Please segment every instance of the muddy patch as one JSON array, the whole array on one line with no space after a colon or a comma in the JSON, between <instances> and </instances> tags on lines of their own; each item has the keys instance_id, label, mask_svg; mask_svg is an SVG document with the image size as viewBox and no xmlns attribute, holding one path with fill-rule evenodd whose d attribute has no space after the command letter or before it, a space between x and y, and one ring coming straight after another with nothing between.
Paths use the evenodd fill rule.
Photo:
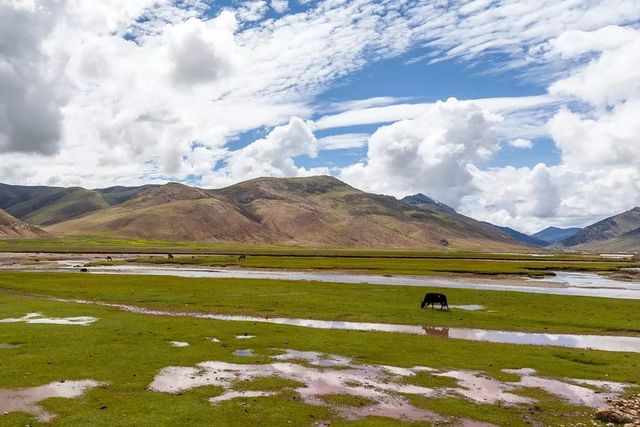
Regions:
<instances>
[{"instance_id":1,"label":"muddy patch","mask_svg":"<svg viewBox=\"0 0 640 427\"><path fill-rule=\"evenodd\" d=\"M39 313L29 313L20 318L12 318L0 319L0 323L17 323L40 324L70 325L88 326L98 320L97 318L93 317L85 316L61 318L52 318L46 317Z\"/></svg>"},{"instance_id":2,"label":"muddy patch","mask_svg":"<svg viewBox=\"0 0 640 427\"><path fill-rule=\"evenodd\" d=\"M107 384L91 380L81 380L79 381L73 381L55 382L42 386L12 390L10 389L0 389L0 412L4 413L21 412L26 412L36 417L38 421L46 423L55 418L56 414L48 412L38 404L42 401L51 398L76 398L81 396L90 389Z\"/></svg>"},{"instance_id":3,"label":"muddy patch","mask_svg":"<svg viewBox=\"0 0 640 427\"><path fill-rule=\"evenodd\" d=\"M212 397L210 401L215 404L240 397L252 397L271 396L278 393L273 391L255 391L250 395L234 389L237 383L268 377L277 377L304 384L294 389L305 403L316 406L330 407L337 414L346 419L359 419L374 415L401 420L439 422L448 421L445 417L412 405L406 395L413 395L427 398L434 397L456 397L479 403L508 405L534 404L536 399L516 394L527 388L542 388L549 393L570 403L594 408L624 392L629 385L624 384L575 379L553 379L537 376L536 371L529 369L504 371L519 376L521 380L513 382L502 382L478 371L454 370L438 370L428 367L414 367L410 368L382 365L358 364L348 357L287 349L283 354L271 357L273 362L269 364L242 364L214 361L203 362L193 367L168 367L161 370L148 387L152 391L175 394L201 386L216 386L224 388L221 395ZM456 386L430 388L410 383L407 379L421 372L455 379ZM357 407L332 403L322 397L339 394L362 398L374 403ZM455 420L467 425L473 425L471 420Z\"/></svg>"}]
</instances>

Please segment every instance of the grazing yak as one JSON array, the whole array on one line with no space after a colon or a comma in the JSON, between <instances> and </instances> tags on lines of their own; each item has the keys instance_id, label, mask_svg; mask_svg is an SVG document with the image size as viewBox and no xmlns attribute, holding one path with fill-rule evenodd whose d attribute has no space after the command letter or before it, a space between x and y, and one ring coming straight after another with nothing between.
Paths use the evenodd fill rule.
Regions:
<instances>
[{"instance_id":1,"label":"grazing yak","mask_svg":"<svg viewBox=\"0 0 640 427\"><path fill-rule=\"evenodd\" d=\"M88 273L88 269L87 268L83 268L79 271L83 273Z\"/></svg>"},{"instance_id":2,"label":"grazing yak","mask_svg":"<svg viewBox=\"0 0 640 427\"><path fill-rule=\"evenodd\" d=\"M440 304L440 311L445 307L449 310L449 308L446 295L439 293L426 293L424 298L421 304L421 308L428 308L429 305L432 305L432 309L434 309L435 302Z\"/></svg>"}]
</instances>

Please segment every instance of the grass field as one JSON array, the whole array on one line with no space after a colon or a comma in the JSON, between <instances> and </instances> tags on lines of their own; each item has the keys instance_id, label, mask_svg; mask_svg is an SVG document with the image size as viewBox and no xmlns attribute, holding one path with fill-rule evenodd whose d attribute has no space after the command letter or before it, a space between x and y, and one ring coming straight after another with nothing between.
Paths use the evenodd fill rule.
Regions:
<instances>
[{"instance_id":1,"label":"grass field","mask_svg":"<svg viewBox=\"0 0 640 427\"><path fill-rule=\"evenodd\" d=\"M111 301L165 309L429 325L444 325L516 330L640 335L640 302L633 301L447 289L452 304L484 304L487 311L469 312L455 309L449 312L419 310L423 288L300 282L197 279L166 277L87 275L60 273L0 273L0 319L38 312L51 317L92 316L99 320L88 326L11 323L0 323L0 344L9 343L18 347L0 349L0 388L10 389L37 386L60 380L91 379L108 383L74 399L47 399L41 405L57 416L51 424L63 426L88 425L283 425L306 426L321 421L337 425L389 426L409 423L388 418L372 417L349 421L339 416L334 407L369 405L365 399L348 395L325 396L326 406L304 403L294 389L300 384L274 376L236 383L235 390L266 390L276 392L274 396L234 399L213 405L207 400L223 391L219 386L196 387L178 395L149 391L148 386L161 369L170 366L190 367L207 360L242 364L268 364L286 349L318 352L350 357L354 364L388 365L398 367L424 366L440 370L472 370L506 382L518 379L501 369L534 368L541 377L604 380L640 384L640 354L470 342L433 337L370 332L314 330L290 326L150 316L120 312L113 309L28 298L11 292ZM525 387L513 393L534 398L536 403L511 405L499 403L478 404L456 395L439 397L407 396L414 406L434 411L443 416L469 418L504 425L589 423L595 410L569 403L538 388ZM450 387L456 382L427 372L402 379L410 384L431 387ZM14 412L0 417L0 426L38 424L29 414ZM242 357L233 355L234 350L251 348L254 356ZM190 346L178 349L170 345L171 341L189 342ZM237 340L236 335L256 335L252 340ZM222 343L209 342L210 336L219 339Z\"/></svg>"},{"instance_id":2,"label":"grass field","mask_svg":"<svg viewBox=\"0 0 640 427\"><path fill-rule=\"evenodd\" d=\"M55 273L1 273L0 278L0 289L60 297L85 299L171 310L184 310L244 315L274 316L335 320L464 327L542 332L613 333L640 335L640 303L632 300L562 296L508 292L429 288L430 291L447 293L451 305L479 304L485 306L486 311L422 311L417 309L425 292L425 288L381 285L234 279L196 279L165 276L146 276Z\"/></svg>"},{"instance_id":3,"label":"grass field","mask_svg":"<svg viewBox=\"0 0 640 427\"><path fill-rule=\"evenodd\" d=\"M555 270L599 272L615 272L622 268L638 265L634 262L624 261L541 259L536 258L524 259L514 259L486 258L482 259L464 258L427 257L420 258L400 257L396 258L371 256L365 257L261 255L250 255L241 261L238 256L224 255L215 256L176 256L171 259L165 256L147 256L129 257L124 260L106 261L98 261L89 265L100 266L133 263L165 265L190 265L214 267L235 267L304 270L360 271L381 274L414 275L472 274L495 275L504 274L538 276L550 275Z\"/></svg>"},{"instance_id":4,"label":"grass field","mask_svg":"<svg viewBox=\"0 0 640 427\"><path fill-rule=\"evenodd\" d=\"M530 249L533 254L519 253L494 253L447 251L435 252L431 251L404 249L343 248L322 248L222 243L190 242L172 242L168 241L123 239L104 236L68 236L62 237L0 239L0 252L41 252L64 253L137 253L160 254L172 253L181 254L251 255L274 256L284 256L353 257L463 259L525 260L538 261L587 261L620 263L628 261L603 258L593 254L561 253L546 252ZM634 262L640 262L638 258Z\"/></svg>"}]
</instances>

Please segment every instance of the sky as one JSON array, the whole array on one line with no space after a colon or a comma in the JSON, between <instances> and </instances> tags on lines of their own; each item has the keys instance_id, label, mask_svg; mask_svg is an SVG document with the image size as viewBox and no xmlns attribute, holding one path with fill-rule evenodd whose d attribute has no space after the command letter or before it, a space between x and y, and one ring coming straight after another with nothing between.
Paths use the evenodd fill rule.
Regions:
<instances>
[{"instance_id":1,"label":"sky","mask_svg":"<svg viewBox=\"0 0 640 427\"><path fill-rule=\"evenodd\" d=\"M79 186L94 188L175 181L206 188L218 188L260 176L293 177L329 174L362 190L399 197L422 192L474 218L532 233L548 226L582 226L640 205L640 1L636 0L241 0L0 0L0 182L23 185Z\"/></svg>"}]
</instances>

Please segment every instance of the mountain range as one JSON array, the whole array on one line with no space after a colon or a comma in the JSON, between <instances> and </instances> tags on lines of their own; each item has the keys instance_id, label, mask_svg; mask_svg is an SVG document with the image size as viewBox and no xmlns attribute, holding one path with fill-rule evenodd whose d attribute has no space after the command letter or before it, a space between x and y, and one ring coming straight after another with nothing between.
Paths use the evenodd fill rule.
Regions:
<instances>
[{"instance_id":1,"label":"mountain range","mask_svg":"<svg viewBox=\"0 0 640 427\"><path fill-rule=\"evenodd\" d=\"M556 244L570 238L580 231L580 228L560 228L551 226L544 229L536 233L531 235L531 237L543 242L547 245L551 245Z\"/></svg>"},{"instance_id":2,"label":"mountain range","mask_svg":"<svg viewBox=\"0 0 640 427\"><path fill-rule=\"evenodd\" d=\"M134 187L114 187L99 189L19 186L0 184L0 236L7 237L37 236L46 233L53 236L78 235L98 235L142 239L156 239L172 241L198 241L315 246L322 247L383 247L496 251L524 251L546 247L593 251L617 250L631 251L640 250L640 208L606 219L584 229L550 227L531 236L507 227L500 227L464 216L445 204L422 194L408 196L400 200L389 196L366 193L329 176L299 178L259 178L220 189L208 190L175 183Z\"/></svg>"},{"instance_id":3,"label":"mountain range","mask_svg":"<svg viewBox=\"0 0 640 427\"><path fill-rule=\"evenodd\" d=\"M610 217L584 228L572 236L562 241L562 245L576 250L595 251L624 251L629 252L640 251L640 206L617 215Z\"/></svg>"},{"instance_id":4,"label":"mountain range","mask_svg":"<svg viewBox=\"0 0 640 427\"><path fill-rule=\"evenodd\" d=\"M323 247L381 247L482 250L524 250L524 245L490 225L459 214L444 205L420 199L418 204L410 204L389 196L366 193L328 176L301 178L260 178L215 190L207 190L176 183L154 186L124 187L90 190L79 188L27 187L0 185L0 208L21 219L42 227L51 235L103 235L132 238L178 241L199 241L318 246Z\"/></svg>"}]
</instances>

